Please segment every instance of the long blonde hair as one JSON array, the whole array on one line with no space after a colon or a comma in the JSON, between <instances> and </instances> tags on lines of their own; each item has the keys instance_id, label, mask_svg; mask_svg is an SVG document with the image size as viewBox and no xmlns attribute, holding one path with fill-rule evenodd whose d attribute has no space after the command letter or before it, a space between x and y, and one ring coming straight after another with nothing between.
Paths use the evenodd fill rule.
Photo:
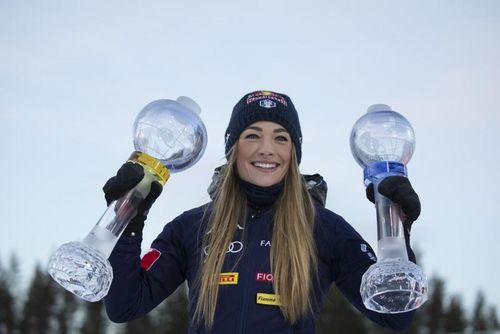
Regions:
<instances>
[{"instance_id":1,"label":"long blonde hair","mask_svg":"<svg viewBox=\"0 0 500 334\"><path fill-rule=\"evenodd\" d=\"M273 275L273 283L274 291L279 297L280 309L285 319L292 324L311 311L311 302L312 280L316 272L317 262L316 250L313 233L315 212L313 203L304 183L299 171L295 150L292 146L291 164L284 180L284 189L274 205L275 210L273 222L273 231L271 245L271 271ZM210 233L204 234L203 249L208 249L206 257L202 260L197 282L198 298L194 314L194 320L199 323L203 320L206 328L210 329L213 325L218 297L219 279L229 244L233 239L239 224L245 222L247 211L247 203L246 196L241 189L236 170L236 152L235 146L230 150L227 164L221 171L221 182L217 188L208 227Z\"/></svg>"}]
</instances>

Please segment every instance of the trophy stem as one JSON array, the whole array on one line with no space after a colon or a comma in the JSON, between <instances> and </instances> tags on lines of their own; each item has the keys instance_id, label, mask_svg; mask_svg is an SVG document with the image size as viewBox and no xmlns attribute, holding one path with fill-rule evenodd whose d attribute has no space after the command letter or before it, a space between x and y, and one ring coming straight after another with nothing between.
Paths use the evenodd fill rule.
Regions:
<instances>
[{"instance_id":1,"label":"trophy stem","mask_svg":"<svg viewBox=\"0 0 500 334\"><path fill-rule=\"evenodd\" d=\"M373 178L374 187L375 203L377 214L378 240L378 262L371 266L362 277L360 292L364 303L367 308L374 311L384 313L398 313L410 311L419 307L427 300L427 280L421 268L409 260L405 241L401 207L378 192L378 186L380 182L386 175L377 175L377 178Z\"/></svg>"},{"instance_id":2,"label":"trophy stem","mask_svg":"<svg viewBox=\"0 0 500 334\"><path fill-rule=\"evenodd\" d=\"M403 259L408 260L408 258L404 236L403 224L401 219L402 213L400 205L394 203L389 199L378 192L378 185L383 178L374 181L374 192L377 218L378 238L378 260L389 259Z\"/></svg>"}]
</instances>

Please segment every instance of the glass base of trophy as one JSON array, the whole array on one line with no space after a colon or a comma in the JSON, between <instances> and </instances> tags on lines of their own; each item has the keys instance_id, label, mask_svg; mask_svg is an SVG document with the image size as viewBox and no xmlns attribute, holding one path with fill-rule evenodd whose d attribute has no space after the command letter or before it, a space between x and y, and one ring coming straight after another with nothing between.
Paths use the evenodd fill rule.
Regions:
<instances>
[{"instance_id":1,"label":"glass base of trophy","mask_svg":"<svg viewBox=\"0 0 500 334\"><path fill-rule=\"evenodd\" d=\"M371 266L365 273L362 278L360 291L363 302L366 308L381 313L400 313L413 310L421 306L427 299L427 288L425 276L421 268L412 262L402 259L383 259Z\"/></svg>"},{"instance_id":2,"label":"glass base of trophy","mask_svg":"<svg viewBox=\"0 0 500 334\"><path fill-rule=\"evenodd\" d=\"M112 268L108 260L98 251L81 242L70 242L61 246L52 256L49 261L48 271L52 278L67 290L73 293L77 296L87 301L94 302L103 298L108 292L113 276Z\"/></svg>"}]
</instances>

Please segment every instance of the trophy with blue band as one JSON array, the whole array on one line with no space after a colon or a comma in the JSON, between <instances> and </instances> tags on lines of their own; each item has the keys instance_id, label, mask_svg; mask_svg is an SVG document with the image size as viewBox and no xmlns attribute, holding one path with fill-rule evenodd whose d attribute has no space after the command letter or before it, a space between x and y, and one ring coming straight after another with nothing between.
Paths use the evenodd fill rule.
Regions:
<instances>
[{"instance_id":1,"label":"trophy with blue band","mask_svg":"<svg viewBox=\"0 0 500 334\"><path fill-rule=\"evenodd\" d=\"M413 129L409 122L400 114L394 111L388 105L378 104L370 107L365 115L358 119L353 127L350 138L351 151L355 159L364 169L364 182L365 186L373 185L377 218L378 238L378 262L372 265L363 275L360 290L363 302L368 309L382 313L395 313L406 312L420 307L427 299L427 280L421 268L409 260L406 247L401 207L379 193L378 186L383 179L389 176L400 176L407 177L406 165L413 155L415 144L415 138Z\"/></svg>"}]
</instances>

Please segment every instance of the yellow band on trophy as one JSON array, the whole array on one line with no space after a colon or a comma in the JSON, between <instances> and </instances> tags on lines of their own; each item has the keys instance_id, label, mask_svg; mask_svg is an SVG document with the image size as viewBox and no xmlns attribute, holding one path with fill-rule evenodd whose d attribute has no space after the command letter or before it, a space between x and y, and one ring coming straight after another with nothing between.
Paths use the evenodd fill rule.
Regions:
<instances>
[{"instance_id":1,"label":"yellow band on trophy","mask_svg":"<svg viewBox=\"0 0 500 334\"><path fill-rule=\"evenodd\" d=\"M168 179L170 175L169 170L157 159L143 152L136 151L132 153L128 161L137 162L149 169L149 170L159 178L159 182L164 185Z\"/></svg>"}]
</instances>

